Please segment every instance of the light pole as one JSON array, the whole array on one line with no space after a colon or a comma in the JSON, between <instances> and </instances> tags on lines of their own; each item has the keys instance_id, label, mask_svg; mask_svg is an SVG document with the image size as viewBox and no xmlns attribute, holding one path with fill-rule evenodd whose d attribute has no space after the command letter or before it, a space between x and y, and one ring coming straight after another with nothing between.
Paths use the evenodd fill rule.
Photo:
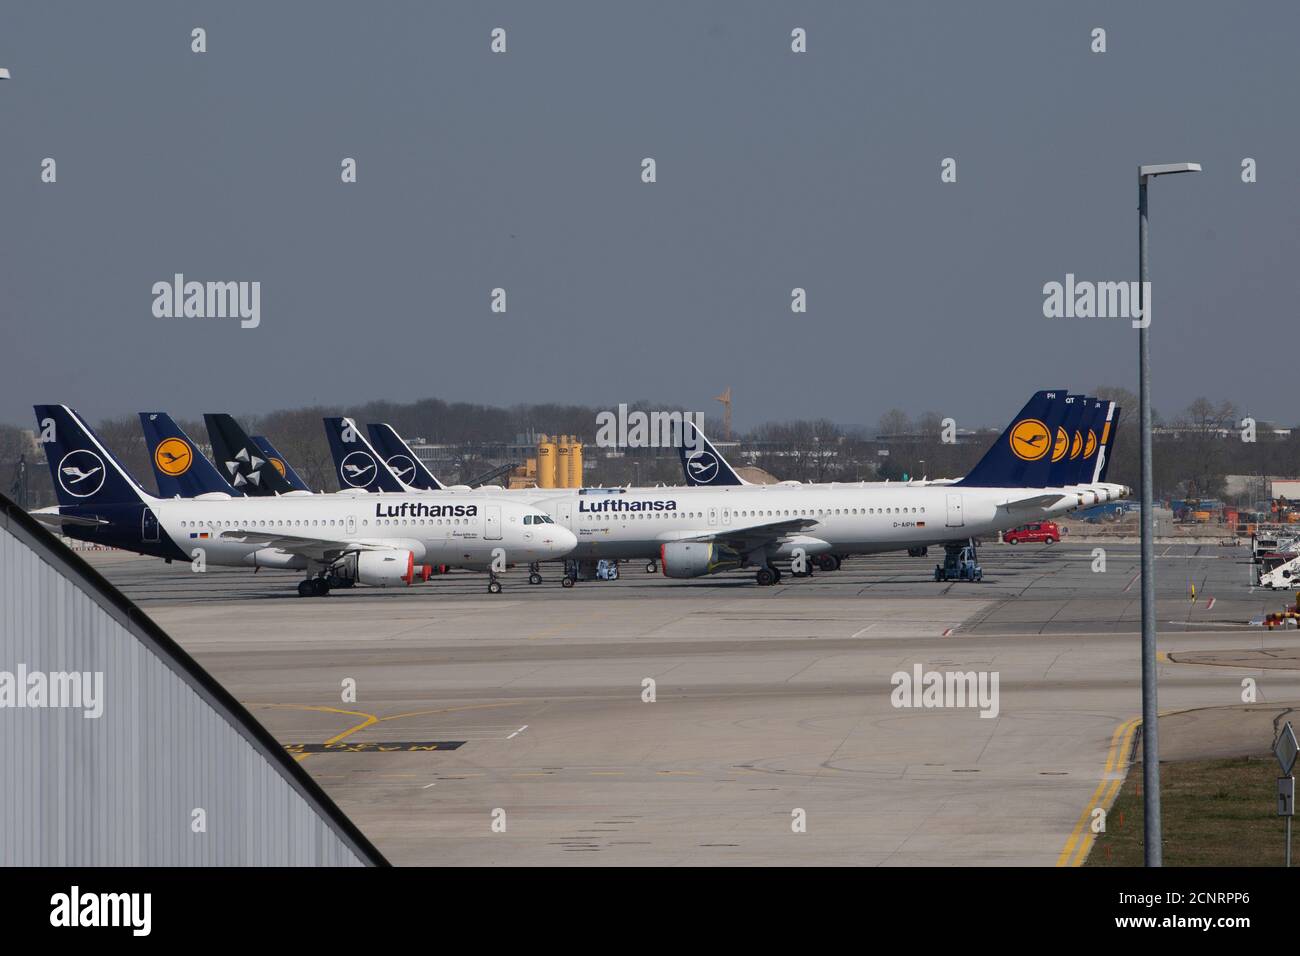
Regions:
<instances>
[{"instance_id":1,"label":"light pole","mask_svg":"<svg viewBox=\"0 0 1300 956\"><path fill-rule=\"evenodd\" d=\"M1139 300L1141 307L1139 330L1139 378L1141 486L1141 549L1142 607L1141 642L1144 822L1145 866L1162 866L1161 806L1159 786L1154 573L1154 516L1151 436L1150 369L1148 337L1150 322L1148 243L1148 180L1163 175L1201 171L1201 165L1192 163L1139 166Z\"/></svg>"}]
</instances>

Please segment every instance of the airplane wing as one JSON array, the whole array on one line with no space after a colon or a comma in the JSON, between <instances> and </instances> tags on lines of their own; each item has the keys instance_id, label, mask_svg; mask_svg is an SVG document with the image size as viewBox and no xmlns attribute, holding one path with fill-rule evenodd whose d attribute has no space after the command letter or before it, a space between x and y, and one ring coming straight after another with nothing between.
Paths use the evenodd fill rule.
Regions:
<instances>
[{"instance_id":1,"label":"airplane wing","mask_svg":"<svg viewBox=\"0 0 1300 956\"><path fill-rule=\"evenodd\" d=\"M91 527L107 525L112 523L103 519L61 514L56 511L29 511L29 516L36 520L49 525L70 525Z\"/></svg>"},{"instance_id":2,"label":"airplane wing","mask_svg":"<svg viewBox=\"0 0 1300 956\"><path fill-rule=\"evenodd\" d=\"M227 529L215 537L260 545L303 556L316 562L333 562L350 553L375 550L390 550L394 545L379 544L323 538L247 529Z\"/></svg>"},{"instance_id":3,"label":"airplane wing","mask_svg":"<svg viewBox=\"0 0 1300 956\"><path fill-rule=\"evenodd\" d=\"M745 553L787 535L807 530L819 524L818 519L806 517L785 519L740 527L721 528L716 531L703 534L688 534L678 537L674 536L673 540L685 541L716 542Z\"/></svg>"}]
</instances>

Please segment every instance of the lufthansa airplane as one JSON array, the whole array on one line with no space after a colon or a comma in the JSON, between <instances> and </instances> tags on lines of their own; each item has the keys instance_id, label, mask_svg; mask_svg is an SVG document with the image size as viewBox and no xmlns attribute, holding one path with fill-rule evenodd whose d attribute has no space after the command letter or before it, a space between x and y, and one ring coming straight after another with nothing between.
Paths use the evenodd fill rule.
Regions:
<instances>
[{"instance_id":1,"label":"lufthansa airplane","mask_svg":"<svg viewBox=\"0 0 1300 956\"><path fill-rule=\"evenodd\" d=\"M771 584L781 578L780 565L826 554L865 554L938 545L956 549L978 536L1009 529L1031 519L1051 517L1129 494L1128 488L1103 484L1056 486L1052 481L1054 439L1072 412L1065 391L1038 392L968 475L949 485L755 485L684 489L584 489L576 495L536 502L577 535L578 543L570 559L609 557L657 557L666 577L693 578L736 567L755 567L759 584Z\"/></svg>"},{"instance_id":2,"label":"lufthansa airplane","mask_svg":"<svg viewBox=\"0 0 1300 956\"><path fill-rule=\"evenodd\" d=\"M332 586L354 582L375 586L410 585L428 565L445 564L491 571L489 591L501 592L495 571L503 565L561 559L576 545L576 538L544 512L521 500L487 496L461 499L415 494L373 496L286 494L271 498L214 494L191 498L160 498L149 494L135 481L74 410L62 405L37 405L34 409L60 505L32 513L39 520L61 527L68 536L170 560L200 560L210 564L305 571L298 594L324 596Z\"/></svg>"}]
</instances>

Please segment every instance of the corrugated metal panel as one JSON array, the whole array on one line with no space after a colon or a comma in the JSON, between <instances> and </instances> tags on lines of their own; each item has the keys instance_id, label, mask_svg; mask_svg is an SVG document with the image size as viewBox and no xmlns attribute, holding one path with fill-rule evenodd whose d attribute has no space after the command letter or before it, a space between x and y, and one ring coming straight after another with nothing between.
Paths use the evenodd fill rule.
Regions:
<instances>
[{"instance_id":1,"label":"corrugated metal panel","mask_svg":"<svg viewBox=\"0 0 1300 956\"><path fill-rule=\"evenodd\" d=\"M142 614L69 551L0 496L0 672L103 673L102 716L88 719L81 707L0 707L0 751L5 758L0 785L0 865L360 865L385 861L257 723ZM193 832L195 810L206 815L206 832Z\"/></svg>"}]
</instances>

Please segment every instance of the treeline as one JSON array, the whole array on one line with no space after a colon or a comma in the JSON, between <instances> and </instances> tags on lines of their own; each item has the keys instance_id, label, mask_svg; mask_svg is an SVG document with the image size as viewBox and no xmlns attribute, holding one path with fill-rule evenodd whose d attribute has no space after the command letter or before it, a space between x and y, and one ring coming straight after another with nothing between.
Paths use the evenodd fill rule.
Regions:
<instances>
[{"instance_id":1,"label":"treeline","mask_svg":"<svg viewBox=\"0 0 1300 956\"><path fill-rule=\"evenodd\" d=\"M438 476L449 482L467 482L502 462L481 456L485 446L504 445L527 433L572 434L587 445L587 482L604 485L681 483L681 472L676 453L666 448L608 459L595 447L596 415L607 409L581 405L539 404L504 407L426 399L411 403L373 402L360 406L309 406L240 419L250 434L267 434L313 489L331 491L337 488L321 418L345 413L359 422L388 421L406 438L458 447L449 473ZM955 445L943 441L941 413L927 412L913 418L900 409L889 409L874 426L844 426L825 419L765 423L735 437L741 448L729 453L734 465L755 465L779 480L818 481L898 480L908 477L958 477L971 469L1005 426L964 434ZM1225 474L1300 476L1300 434L1277 436L1261 422L1251 443L1241 439L1241 417L1233 403L1198 399L1171 419L1157 417L1154 480L1158 497L1224 497ZM1127 390L1105 387L1093 391L1098 397L1118 402L1124 409L1109 479L1136 487L1138 483L1137 399ZM99 421L95 427L103 439L148 490L155 484L136 415ZM26 440L16 426L0 426L0 488L12 494ZM30 508L55 502L43 454L26 461ZM206 431L200 419L180 422L194 439L206 443ZM673 406L643 401L629 404L629 410L662 411ZM723 439L721 422L709 416L705 430L716 440Z\"/></svg>"}]
</instances>

